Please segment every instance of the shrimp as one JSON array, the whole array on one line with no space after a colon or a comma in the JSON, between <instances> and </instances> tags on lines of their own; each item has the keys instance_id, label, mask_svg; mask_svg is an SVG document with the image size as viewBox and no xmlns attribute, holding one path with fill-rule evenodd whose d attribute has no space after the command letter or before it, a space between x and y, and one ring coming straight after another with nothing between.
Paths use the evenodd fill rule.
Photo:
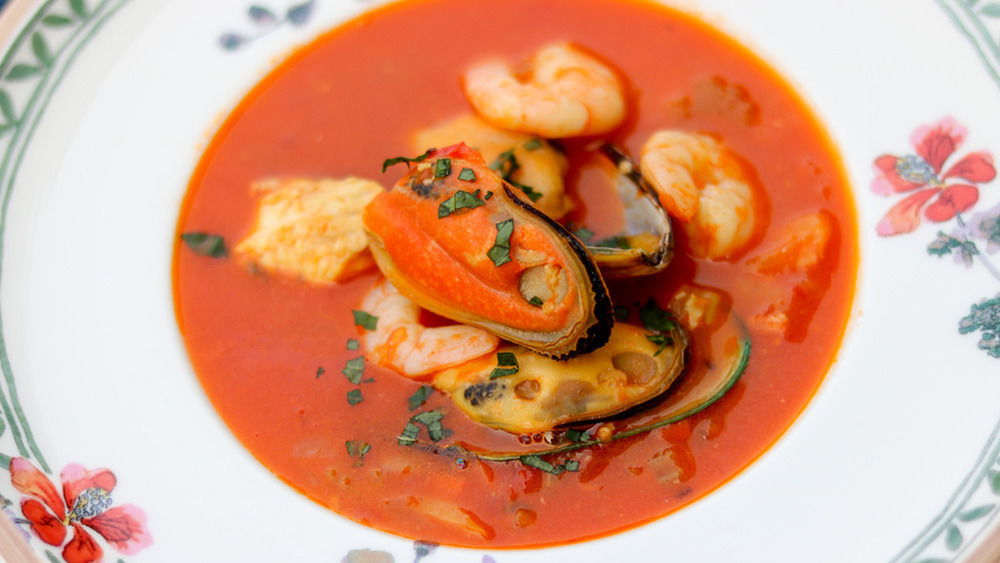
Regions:
<instances>
[{"instance_id":1,"label":"shrimp","mask_svg":"<svg viewBox=\"0 0 1000 563\"><path fill-rule=\"evenodd\" d=\"M537 134L547 138L558 138L602 134L613 130L623 122L625 115L625 102L622 81L611 68L577 48L566 43L557 43L542 48L531 58L526 79L520 79L506 62L495 60L484 61L470 68L463 76L463 86L468 101L482 117L496 126L521 132Z\"/></svg>"},{"instance_id":2,"label":"shrimp","mask_svg":"<svg viewBox=\"0 0 1000 563\"><path fill-rule=\"evenodd\" d=\"M748 248L755 238L764 208L764 194L756 184L751 173L737 156L711 137L672 130L662 130L653 134L641 148L640 171L657 193L661 203L670 215L681 221L690 241L691 250L695 256L703 258L732 260Z\"/></svg>"},{"instance_id":3,"label":"shrimp","mask_svg":"<svg viewBox=\"0 0 1000 563\"><path fill-rule=\"evenodd\" d=\"M469 361L490 353L499 347L499 339L486 331L466 325L455 325L436 327L426 327L419 322L421 309L397 290L391 283L385 281L372 288L363 301L361 309L377 318L376 328L364 335L363 340L370 359L379 366L390 368L406 377L417 378Z\"/></svg>"},{"instance_id":4,"label":"shrimp","mask_svg":"<svg viewBox=\"0 0 1000 563\"><path fill-rule=\"evenodd\" d=\"M480 153L493 168L500 168L504 176L521 188L541 211L550 217L557 220L565 215L574 206L564 190L564 177L569 169L566 156L546 141L533 135L497 128L475 115L469 113L415 133L413 145L414 153L418 154L430 147L444 147L463 142Z\"/></svg>"}]
</instances>

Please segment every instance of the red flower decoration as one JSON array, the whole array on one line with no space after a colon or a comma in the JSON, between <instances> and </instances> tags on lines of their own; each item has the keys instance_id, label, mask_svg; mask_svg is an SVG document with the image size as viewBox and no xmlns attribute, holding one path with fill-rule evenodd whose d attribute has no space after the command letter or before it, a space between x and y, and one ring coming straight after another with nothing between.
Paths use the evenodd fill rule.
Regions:
<instances>
[{"instance_id":1,"label":"red flower decoration","mask_svg":"<svg viewBox=\"0 0 1000 563\"><path fill-rule=\"evenodd\" d=\"M56 485L24 458L13 458L10 463L11 480L15 489L31 498L22 499L21 512L30 523L31 530L47 545L63 546L62 557L68 563L89 563L101 560L104 551L87 529L95 531L122 554L131 555L152 544L152 538L146 528L146 516L142 510L132 505L112 506L111 493L117 483L113 473L107 469L87 470L79 464L68 465L61 473L62 495L57 491ZM66 542L68 533L72 531L72 537Z\"/></svg>"},{"instance_id":2,"label":"red flower decoration","mask_svg":"<svg viewBox=\"0 0 1000 563\"><path fill-rule=\"evenodd\" d=\"M914 192L891 208L877 225L876 230L882 237L912 232L921 224L921 215L934 222L945 222L974 206L980 196L977 184L992 181L996 176L992 155L985 151L970 153L945 170L944 165L965 139L968 131L951 118L945 118L932 125L919 127L910 139L917 153L903 156L885 155L878 157L874 164L878 175L872 184L872 190L881 195L889 196L901 193Z\"/></svg>"}]
</instances>

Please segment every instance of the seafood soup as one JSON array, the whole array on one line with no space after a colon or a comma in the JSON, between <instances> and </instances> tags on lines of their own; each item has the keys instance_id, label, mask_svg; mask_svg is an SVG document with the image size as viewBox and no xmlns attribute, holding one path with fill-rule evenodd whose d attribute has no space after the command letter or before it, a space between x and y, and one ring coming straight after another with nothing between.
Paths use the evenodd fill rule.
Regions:
<instances>
[{"instance_id":1,"label":"seafood soup","mask_svg":"<svg viewBox=\"0 0 1000 563\"><path fill-rule=\"evenodd\" d=\"M709 494L748 467L786 431L806 406L834 362L851 314L858 263L855 211L839 157L822 125L784 79L746 48L692 16L641 0L418 0L389 4L327 33L281 62L240 104L215 134L191 180L179 220L173 272L177 318L194 370L219 414L242 444L275 475L317 503L360 523L420 541L472 547L534 547L591 539L657 520Z\"/></svg>"}]
</instances>

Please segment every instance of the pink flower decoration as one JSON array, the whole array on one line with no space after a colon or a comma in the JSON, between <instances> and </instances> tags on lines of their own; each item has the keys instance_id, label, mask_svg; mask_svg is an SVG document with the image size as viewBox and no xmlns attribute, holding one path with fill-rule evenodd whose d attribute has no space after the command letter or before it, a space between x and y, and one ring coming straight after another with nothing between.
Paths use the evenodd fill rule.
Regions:
<instances>
[{"instance_id":1,"label":"pink flower decoration","mask_svg":"<svg viewBox=\"0 0 1000 563\"><path fill-rule=\"evenodd\" d=\"M31 530L47 545L63 546L62 557L68 563L90 563L102 560L103 550L87 529L95 531L120 553L131 555L152 544L152 538L146 527L146 516L142 510L130 504L114 506L111 494L116 484L114 473L106 469L86 470L82 465L74 464L66 466L60 475L62 490L61 496L55 485L39 470L24 458L13 458L10 463L11 480L14 488L29 497L21 501L21 512L30 523ZM70 531L72 536L67 543L66 538Z\"/></svg>"},{"instance_id":2,"label":"pink flower decoration","mask_svg":"<svg viewBox=\"0 0 1000 563\"><path fill-rule=\"evenodd\" d=\"M979 200L979 188L976 184L992 181L997 176L992 155L985 151L970 153L946 169L945 164L967 137L967 130L949 117L934 124L919 127L910 139L916 153L902 156L884 155L877 158L874 163L877 176L871 187L875 193L885 196L913 192L891 208L878 224L876 230L883 237L911 232L918 228L923 217L934 222L944 222L969 209Z\"/></svg>"}]
</instances>

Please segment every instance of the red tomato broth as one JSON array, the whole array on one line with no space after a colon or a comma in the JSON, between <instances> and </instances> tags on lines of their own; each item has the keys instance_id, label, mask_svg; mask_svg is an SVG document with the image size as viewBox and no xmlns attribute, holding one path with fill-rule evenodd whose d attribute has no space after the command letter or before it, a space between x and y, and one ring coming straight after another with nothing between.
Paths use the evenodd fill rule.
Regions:
<instances>
[{"instance_id":1,"label":"red tomato broth","mask_svg":"<svg viewBox=\"0 0 1000 563\"><path fill-rule=\"evenodd\" d=\"M657 6L613 0L420 0L382 8L320 38L285 61L242 102L216 135L193 177L178 226L178 232L204 231L222 235L232 245L249 232L255 203L248 186L265 177L360 175L390 186L402 172L379 173L383 158L407 154L411 132L469 109L457 84L460 71L483 56L500 53L511 60L523 59L540 46L555 40L575 41L613 63L630 82L632 118L612 139L635 154L648 134L663 126L713 133L753 165L770 194L770 226L759 248L774 244L775 227L802 213L828 209L839 222L836 265L801 343L751 326L754 353L741 381L719 403L692 418L647 434L565 456L580 461L580 471L553 476L517 463L470 462L464 469L451 457L397 445L397 438L411 415L406 401L421 385L369 364L363 376L375 382L353 385L339 371L362 352L346 350L347 339L360 337L351 314L375 279L373 274L336 287L317 287L249 272L232 261L208 259L178 245L174 269L177 317L192 362L205 391L236 437L271 471L310 498L353 520L416 539L466 546L513 547L549 545L602 536L660 518L711 492L747 467L785 432L818 388L836 354L850 313L857 263L855 212L838 158L814 117L780 77L744 48L694 18ZM608 284L632 311L650 295L664 305L680 282L691 282L722 289L731 296L735 312L750 321L768 306L757 297L760 281L741 260L731 264L699 261L684 256L684 235L679 232L676 259L666 274ZM438 392L417 412L441 408L450 438L502 451L519 451L518 437L474 424ZM615 223L601 217L596 192L581 185L574 220L588 226ZM360 461L348 455L346 441L366 441L372 448ZM365 401L349 407L345 394L360 388Z\"/></svg>"}]
</instances>

